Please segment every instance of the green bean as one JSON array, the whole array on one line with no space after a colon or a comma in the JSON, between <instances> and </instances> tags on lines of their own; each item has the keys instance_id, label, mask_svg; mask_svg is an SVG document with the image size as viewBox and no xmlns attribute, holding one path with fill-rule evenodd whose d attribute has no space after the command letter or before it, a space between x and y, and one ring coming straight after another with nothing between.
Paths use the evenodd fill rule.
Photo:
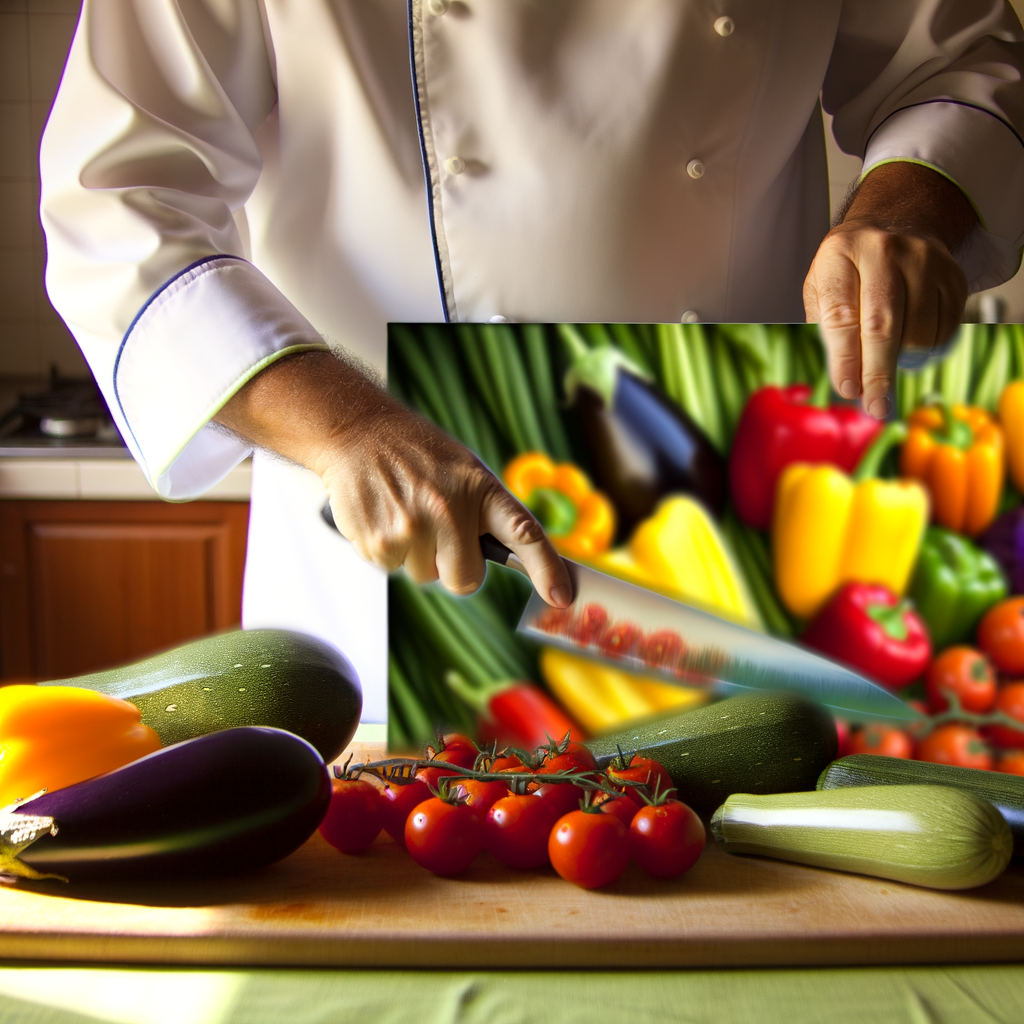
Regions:
<instances>
[{"instance_id":1,"label":"green bean","mask_svg":"<svg viewBox=\"0 0 1024 1024\"><path fill-rule=\"evenodd\" d=\"M725 454L726 445L722 411L719 404L717 391L715 387L707 338L703 327L699 324L685 325L684 330L688 335L689 349L696 392L700 400L704 432L720 454Z\"/></svg>"},{"instance_id":2,"label":"green bean","mask_svg":"<svg viewBox=\"0 0 1024 1024\"><path fill-rule=\"evenodd\" d=\"M481 395L492 418L496 423L501 421L501 409L494 382L489 372L484 358L482 346L474 327L468 324L459 324L456 329L463 355L470 369L475 386Z\"/></svg>"},{"instance_id":3,"label":"green bean","mask_svg":"<svg viewBox=\"0 0 1024 1024\"><path fill-rule=\"evenodd\" d=\"M537 406L550 447L551 454L558 461L570 461L572 457L567 437L558 411L559 401L553 378L551 358L553 353L542 325L532 324L523 326L523 340L534 393L537 400Z\"/></svg>"},{"instance_id":4,"label":"green bean","mask_svg":"<svg viewBox=\"0 0 1024 1024\"><path fill-rule=\"evenodd\" d=\"M424 325L422 329L427 349L443 386L443 395L447 400L451 415L458 429L458 438L474 451L478 449L475 424L468 403L466 383L455 352L453 336L449 330L445 330L435 325Z\"/></svg>"}]
</instances>

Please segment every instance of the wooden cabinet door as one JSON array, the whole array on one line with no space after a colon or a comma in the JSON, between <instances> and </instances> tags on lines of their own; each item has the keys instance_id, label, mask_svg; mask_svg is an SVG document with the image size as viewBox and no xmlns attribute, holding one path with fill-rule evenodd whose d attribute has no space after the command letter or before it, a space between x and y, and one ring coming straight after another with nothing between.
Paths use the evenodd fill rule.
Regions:
<instances>
[{"instance_id":1,"label":"wooden cabinet door","mask_svg":"<svg viewBox=\"0 0 1024 1024\"><path fill-rule=\"evenodd\" d=\"M120 664L201 635L239 625L248 515L248 502L196 502L190 503L75 501L0 501L0 679L57 679Z\"/></svg>"}]
</instances>

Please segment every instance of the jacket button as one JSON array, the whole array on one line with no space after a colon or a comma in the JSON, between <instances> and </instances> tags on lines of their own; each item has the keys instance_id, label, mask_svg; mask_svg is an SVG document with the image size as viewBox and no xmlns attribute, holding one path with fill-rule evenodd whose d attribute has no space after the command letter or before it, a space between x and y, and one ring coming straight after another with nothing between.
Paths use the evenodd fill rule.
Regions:
<instances>
[{"instance_id":1,"label":"jacket button","mask_svg":"<svg viewBox=\"0 0 1024 1024\"><path fill-rule=\"evenodd\" d=\"M450 174L457 175L461 174L465 169L465 161L460 157L456 155L448 158L445 162L445 168Z\"/></svg>"},{"instance_id":2,"label":"jacket button","mask_svg":"<svg viewBox=\"0 0 1024 1024\"><path fill-rule=\"evenodd\" d=\"M714 23L714 28L717 34L723 37L727 37L733 33L735 29L735 24L732 18L724 16L716 19ZM431 10L434 2L441 2L441 0L431 0Z\"/></svg>"},{"instance_id":3,"label":"jacket button","mask_svg":"<svg viewBox=\"0 0 1024 1024\"><path fill-rule=\"evenodd\" d=\"M694 179L698 179L702 177L705 172L705 165L700 159L691 159L686 166L687 174Z\"/></svg>"},{"instance_id":4,"label":"jacket button","mask_svg":"<svg viewBox=\"0 0 1024 1024\"><path fill-rule=\"evenodd\" d=\"M686 324L694 324L700 322L700 317L697 311L692 309L690 309L683 312L680 319L680 322Z\"/></svg>"},{"instance_id":5,"label":"jacket button","mask_svg":"<svg viewBox=\"0 0 1024 1024\"><path fill-rule=\"evenodd\" d=\"M495 314L489 318L489 323L494 324L503 324L509 322L507 318L503 315L499 314Z\"/></svg>"},{"instance_id":6,"label":"jacket button","mask_svg":"<svg viewBox=\"0 0 1024 1024\"><path fill-rule=\"evenodd\" d=\"M431 14L438 17L442 16L448 11L450 4L450 0L428 0L427 7Z\"/></svg>"}]
</instances>

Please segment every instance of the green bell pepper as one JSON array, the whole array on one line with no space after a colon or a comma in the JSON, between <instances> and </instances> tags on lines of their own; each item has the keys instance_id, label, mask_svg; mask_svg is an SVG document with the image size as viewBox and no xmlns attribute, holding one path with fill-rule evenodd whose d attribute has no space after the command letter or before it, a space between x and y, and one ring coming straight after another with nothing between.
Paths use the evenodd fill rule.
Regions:
<instances>
[{"instance_id":1,"label":"green bell pepper","mask_svg":"<svg viewBox=\"0 0 1024 1024\"><path fill-rule=\"evenodd\" d=\"M950 645L966 640L985 611L1007 595L1008 588L1006 578L995 559L962 536L942 527L929 527L925 535L908 594L928 626L934 651L938 652Z\"/></svg>"}]
</instances>

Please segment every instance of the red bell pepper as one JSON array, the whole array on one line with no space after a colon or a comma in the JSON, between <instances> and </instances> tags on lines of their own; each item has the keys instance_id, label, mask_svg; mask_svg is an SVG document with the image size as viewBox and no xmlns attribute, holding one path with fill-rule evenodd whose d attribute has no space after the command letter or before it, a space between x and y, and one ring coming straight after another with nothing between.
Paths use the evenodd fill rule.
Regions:
<instances>
[{"instance_id":1,"label":"red bell pepper","mask_svg":"<svg viewBox=\"0 0 1024 1024\"><path fill-rule=\"evenodd\" d=\"M771 527L776 484L783 470L794 462L831 463L848 473L853 472L864 453L881 429L882 423L851 405L818 406L812 402L812 388L799 384L784 388L769 386L752 393L742 413L734 436L729 465L731 495L738 516L749 525L765 531Z\"/></svg>"},{"instance_id":2,"label":"red bell pepper","mask_svg":"<svg viewBox=\"0 0 1024 1024\"><path fill-rule=\"evenodd\" d=\"M479 712L478 739L483 745L497 742L499 746L510 745L521 749L532 750L553 740L560 742L568 732L572 741L580 742L587 738L585 733L550 696L533 683L526 681L493 682L481 687L472 685L455 671L446 674L446 684Z\"/></svg>"},{"instance_id":3,"label":"red bell pepper","mask_svg":"<svg viewBox=\"0 0 1024 1024\"><path fill-rule=\"evenodd\" d=\"M887 587L872 584L848 583L833 596L806 630L801 639L804 644L848 665L889 688L898 688L908 684L925 672L931 657L931 644L925 624L908 602L902 601Z\"/></svg>"}]
</instances>

